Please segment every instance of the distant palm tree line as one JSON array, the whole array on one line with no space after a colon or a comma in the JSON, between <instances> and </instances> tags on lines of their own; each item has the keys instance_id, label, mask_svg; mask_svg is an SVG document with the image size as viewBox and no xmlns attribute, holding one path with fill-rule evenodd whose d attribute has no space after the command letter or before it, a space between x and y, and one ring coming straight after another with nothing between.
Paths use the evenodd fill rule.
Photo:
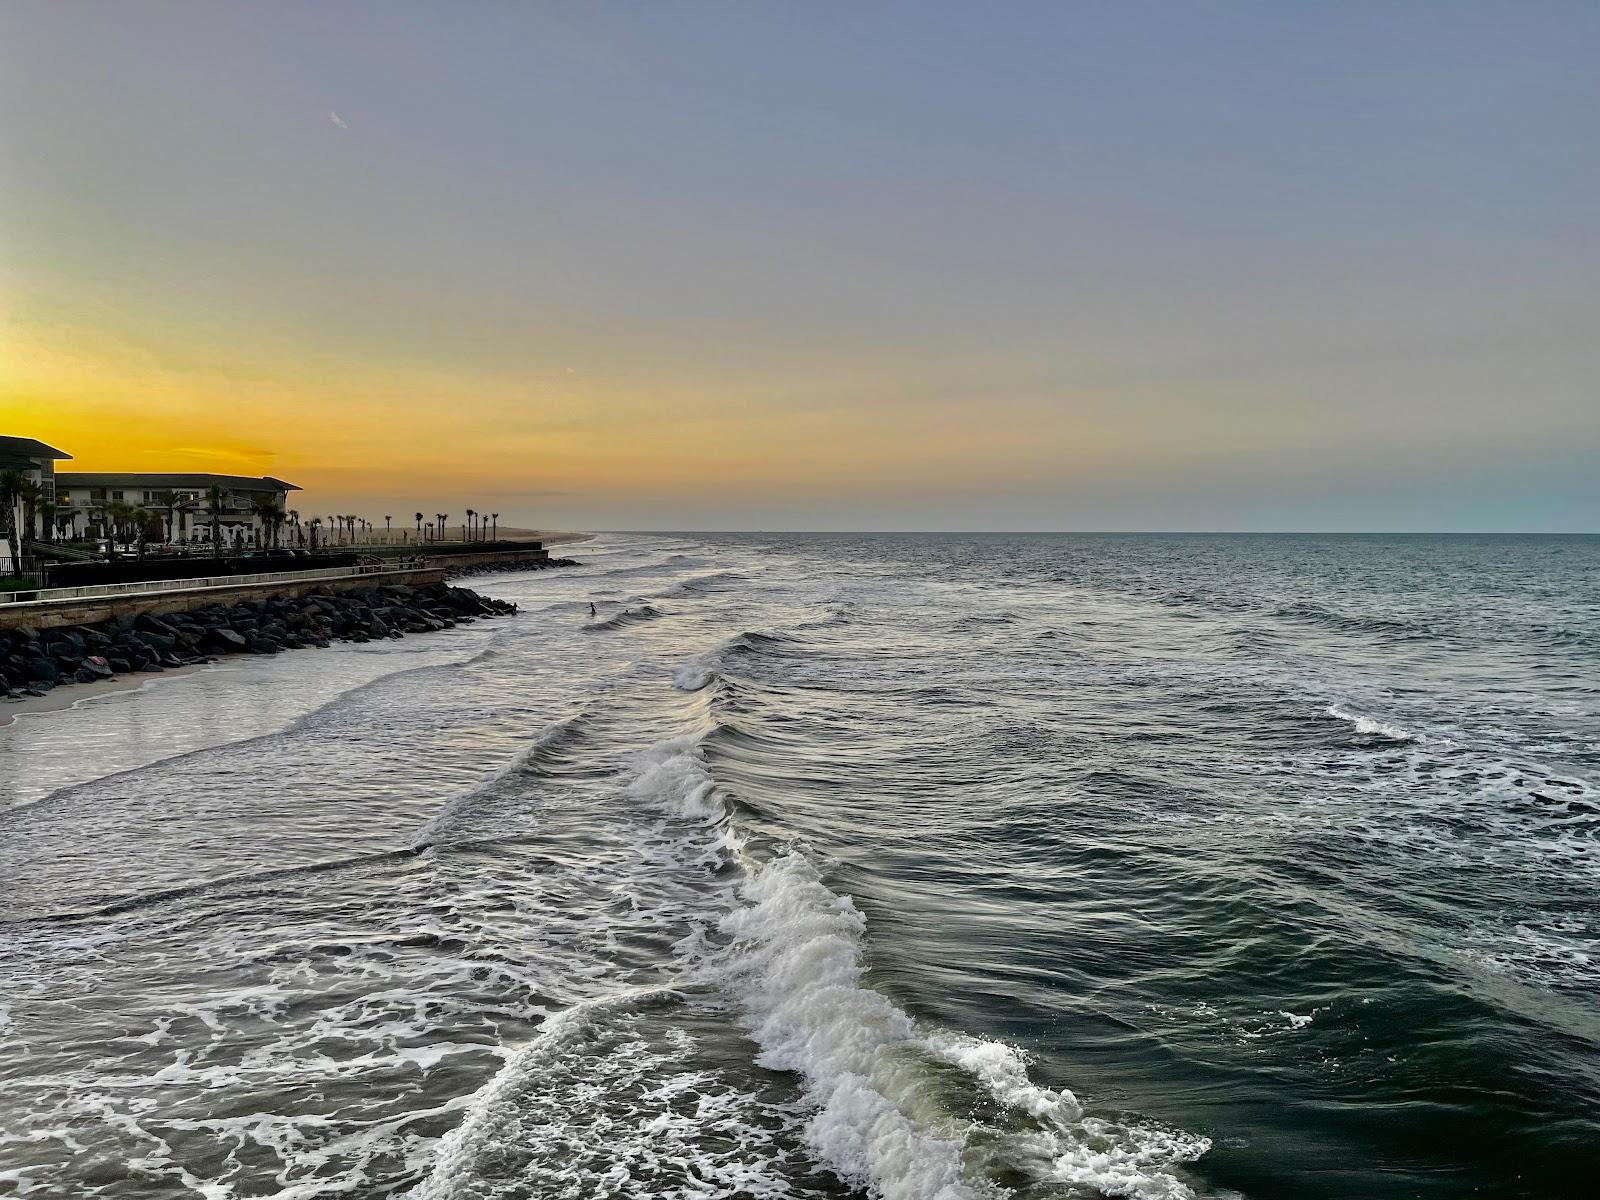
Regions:
<instances>
[{"instance_id":1,"label":"distant palm tree line","mask_svg":"<svg viewBox=\"0 0 1600 1200\"><path fill-rule=\"evenodd\" d=\"M149 544L180 544L188 540L188 519L200 504L169 489L150 494L148 507L111 500L96 512L108 559L116 559L118 546L132 547L141 558ZM44 541L76 537L78 513L63 510L48 500L40 483L11 468L0 473L0 528L10 545L12 574L20 573L23 540L31 540L33 530L40 530ZM259 546L277 548L284 544L286 527L290 543L315 549L334 544L360 544L374 541L375 523L353 513L303 519L298 511L285 509L274 496L257 496L248 505L257 525L251 540ZM224 518L234 506L227 488L212 484L203 500L204 518L212 555L220 558L228 546L223 527ZM498 537L498 514L469 509L459 531L461 541ZM430 522L420 510L413 515L416 542L447 540L449 513L437 513ZM393 514L385 514L383 541L394 542ZM233 535L234 549L245 543L237 529ZM16 509L23 510L19 528ZM410 540L410 532L402 532L402 540Z\"/></svg>"},{"instance_id":2,"label":"distant palm tree line","mask_svg":"<svg viewBox=\"0 0 1600 1200\"><path fill-rule=\"evenodd\" d=\"M394 514L385 514L382 537L377 537L377 523L354 514L333 514L315 519L310 523L319 530L325 527L329 531L328 544L362 544L378 541L395 543ZM400 540L422 542L449 540L450 536L449 513L436 513L430 518L420 511L413 513L413 531L400 530ZM498 514L469 509L464 522L459 527L461 540L498 538Z\"/></svg>"}]
</instances>

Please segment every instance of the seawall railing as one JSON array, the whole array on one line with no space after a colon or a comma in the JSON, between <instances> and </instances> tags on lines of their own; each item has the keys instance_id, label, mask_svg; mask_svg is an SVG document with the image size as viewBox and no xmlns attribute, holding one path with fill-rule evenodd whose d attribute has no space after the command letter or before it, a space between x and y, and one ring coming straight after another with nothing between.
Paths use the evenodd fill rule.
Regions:
<instances>
[{"instance_id":1,"label":"seawall railing","mask_svg":"<svg viewBox=\"0 0 1600 1200\"><path fill-rule=\"evenodd\" d=\"M398 560L392 559L343 567L306 570L159 580L0 592L0 606L15 604L59 603L146 594L265 584L311 582L342 579L371 574L386 574L422 568L428 564L424 558Z\"/></svg>"}]
</instances>

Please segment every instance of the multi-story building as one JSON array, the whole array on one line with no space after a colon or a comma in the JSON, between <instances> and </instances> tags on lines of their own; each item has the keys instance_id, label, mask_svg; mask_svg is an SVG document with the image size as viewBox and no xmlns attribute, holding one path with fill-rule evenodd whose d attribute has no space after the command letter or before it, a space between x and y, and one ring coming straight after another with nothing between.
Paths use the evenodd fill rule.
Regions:
<instances>
[{"instance_id":1,"label":"multi-story building","mask_svg":"<svg viewBox=\"0 0 1600 1200\"><path fill-rule=\"evenodd\" d=\"M19 495L16 499L13 516L20 540L24 542L37 538L43 529L52 507L58 503L55 462L59 460L70 460L72 456L31 438L0 435L0 472L14 470L20 473L24 480L37 486L37 495L29 502ZM13 548L6 539L7 522L0 521L0 573L6 573L21 553L20 547Z\"/></svg>"},{"instance_id":2,"label":"multi-story building","mask_svg":"<svg viewBox=\"0 0 1600 1200\"><path fill-rule=\"evenodd\" d=\"M220 539L227 543L262 544L270 531L261 506L286 513L288 493L301 490L297 485L272 477L248 477L200 473L59 472L56 476L57 509L70 534L103 536L107 526L106 509L117 502L145 509L156 515L169 530L169 540L180 542L209 542L213 523L211 488L222 489L215 521Z\"/></svg>"}]
</instances>

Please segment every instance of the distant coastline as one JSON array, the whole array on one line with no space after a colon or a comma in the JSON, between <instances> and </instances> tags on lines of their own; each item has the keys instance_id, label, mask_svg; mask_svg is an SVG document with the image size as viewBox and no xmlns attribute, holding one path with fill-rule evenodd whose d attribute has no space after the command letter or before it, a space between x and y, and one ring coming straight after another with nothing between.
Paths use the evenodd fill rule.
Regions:
<instances>
[{"instance_id":1,"label":"distant coastline","mask_svg":"<svg viewBox=\"0 0 1600 1200\"><path fill-rule=\"evenodd\" d=\"M59 678L44 685L43 694L20 694L13 687L0 714L0 728L6 728L19 717L61 712L113 694L137 691L154 680L154 671L166 678L189 674L223 658L236 656L218 652L235 649L215 642L219 632L197 628L186 613L167 613L163 616L147 616L46 630L42 640L21 640L22 630L10 635L0 629L0 651L10 645L11 658L0 652L0 660L8 668L6 679L20 674L22 653L50 659L52 654L31 649L58 638L74 637L75 652L85 655L84 665L103 677L93 678L86 672L69 676L70 664L61 664ZM387 614L397 614L410 632L426 632L426 627L445 627L458 621L516 610L463 589L434 587L396 587L384 590L389 597ZM275 653L305 645L325 645L330 640L367 640L372 637L397 637L403 631L393 624L368 627L366 619L342 623L338 630L327 627L308 629L280 644L271 638L263 645L247 645L253 631L253 611L271 605L283 618L298 621L305 614L293 612L305 602L269 601L226 606L231 618L246 618L245 637L237 637L237 653ZM106 667L107 658L88 658L89 651L105 651L103 646L80 645L84 634L100 643L119 630L138 638L157 634L157 648L135 647L155 659L136 671L123 662L115 674ZM446 572L446 578L570 565L568 558L547 559L535 566L524 562L486 563ZM517 530L527 538L503 538L509 551L522 541L569 546L594 539L593 533L547 533ZM191 643L186 659L170 658L174 646L161 641L175 634ZM346 606L349 598L317 593L305 598L311 604ZM438 600L448 594L457 601L438 609Z\"/></svg>"}]
</instances>

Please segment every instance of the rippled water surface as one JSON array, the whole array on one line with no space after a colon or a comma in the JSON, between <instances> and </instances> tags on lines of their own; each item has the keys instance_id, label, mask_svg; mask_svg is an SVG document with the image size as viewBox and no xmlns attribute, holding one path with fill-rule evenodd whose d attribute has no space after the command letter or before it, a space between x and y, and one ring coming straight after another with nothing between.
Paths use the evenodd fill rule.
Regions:
<instances>
[{"instance_id":1,"label":"rippled water surface","mask_svg":"<svg viewBox=\"0 0 1600 1200\"><path fill-rule=\"evenodd\" d=\"M0 728L0 1194L46 1197L889 1197L1549 1197L1593 1194L1600 1150L1600 539L1580 538L608 536L579 548L584 567L467 582L523 605L521 615L394 642L239 660Z\"/></svg>"}]
</instances>

